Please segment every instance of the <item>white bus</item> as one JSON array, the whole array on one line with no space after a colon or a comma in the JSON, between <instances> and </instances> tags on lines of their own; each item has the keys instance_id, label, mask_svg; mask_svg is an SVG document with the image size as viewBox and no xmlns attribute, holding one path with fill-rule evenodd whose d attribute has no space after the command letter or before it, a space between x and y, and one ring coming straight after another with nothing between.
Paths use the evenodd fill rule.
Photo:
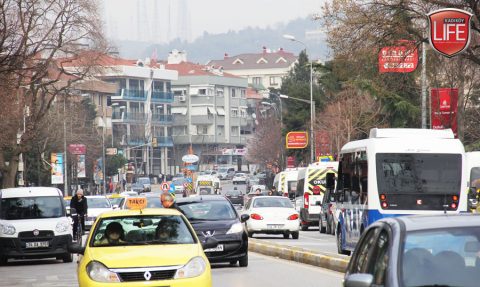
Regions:
<instances>
[{"instance_id":1,"label":"white bus","mask_svg":"<svg viewBox=\"0 0 480 287\"><path fill-rule=\"evenodd\" d=\"M451 130L403 129L374 129L370 131L369 139L348 142L341 150L339 157L338 181L335 193L337 200L337 209L341 210L336 230L338 252L342 254L348 254L353 251L360 236L366 227L381 218L401 215L424 214L458 213L467 211L467 203L465 161L465 154L463 144L455 138Z\"/></svg>"}]
</instances>

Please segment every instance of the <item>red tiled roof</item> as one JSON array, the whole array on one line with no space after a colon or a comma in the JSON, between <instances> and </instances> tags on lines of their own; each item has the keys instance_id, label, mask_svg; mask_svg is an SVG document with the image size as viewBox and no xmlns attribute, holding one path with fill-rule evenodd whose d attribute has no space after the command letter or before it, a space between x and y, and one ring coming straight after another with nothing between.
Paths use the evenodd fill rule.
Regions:
<instances>
[{"instance_id":1,"label":"red tiled roof","mask_svg":"<svg viewBox=\"0 0 480 287\"><path fill-rule=\"evenodd\" d=\"M166 64L166 69L170 70L174 70L178 71L179 76L219 76L236 78L240 78L238 76L223 72L223 74L221 75L208 70L208 66L204 65L196 64L189 62L182 62L178 64Z\"/></svg>"},{"instance_id":2,"label":"red tiled roof","mask_svg":"<svg viewBox=\"0 0 480 287\"><path fill-rule=\"evenodd\" d=\"M246 93L246 98L249 99L263 99L263 97L262 95L258 93L258 91L250 87L248 87Z\"/></svg>"}]
</instances>

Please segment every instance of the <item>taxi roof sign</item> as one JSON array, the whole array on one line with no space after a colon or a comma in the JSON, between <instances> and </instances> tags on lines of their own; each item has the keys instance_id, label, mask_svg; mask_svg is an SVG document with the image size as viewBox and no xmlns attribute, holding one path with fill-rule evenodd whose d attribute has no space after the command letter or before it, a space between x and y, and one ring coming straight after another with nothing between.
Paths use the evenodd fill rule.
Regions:
<instances>
[{"instance_id":1,"label":"taxi roof sign","mask_svg":"<svg viewBox=\"0 0 480 287\"><path fill-rule=\"evenodd\" d=\"M130 197L125 200L127 200L126 204L128 208L128 209L135 210L139 210L143 209L147 207L147 199L144 197Z\"/></svg>"}]
</instances>

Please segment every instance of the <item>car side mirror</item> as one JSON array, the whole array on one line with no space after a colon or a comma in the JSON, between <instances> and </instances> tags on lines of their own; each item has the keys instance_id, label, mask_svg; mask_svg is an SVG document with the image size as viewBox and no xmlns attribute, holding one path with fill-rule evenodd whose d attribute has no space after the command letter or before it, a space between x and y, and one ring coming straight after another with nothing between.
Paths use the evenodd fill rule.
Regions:
<instances>
[{"instance_id":1,"label":"car side mirror","mask_svg":"<svg viewBox=\"0 0 480 287\"><path fill-rule=\"evenodd\" d=\"M77 243L71 243L67 245L67 251L71 253L77 254L81 254L83 255L85 251L85 247L84 247Z\"/></svg>"},{"instance_id":2,"label":"car side mirror","mask_svg":"<svg viewBox=\"0 0 480 287\"><path fill-rule=\"evenodd\" d=\"M242 223L247 221L248 219L249 221L250 216L247 214L242 214L240 220L241 218L241 221Z\"/></svg>"},{"instance_id":3,"label":"car side mirror","mask_svg":"<svg viewBox=\"0 0 480 287\"><path fill-rule=\"evenodd\" d=\"M372 285L373 281L373 275L369 274L359 273L355 273L357 274L351 274L346 277L344 282L344 286L347 287L369 287Z\"/></svg>"},{"instance_id":4,"label":"car side mirror","mask_svg":"<svg viewBox=\"0 0 480 287\"><path fill-rule=\"evenodd\" d=\"M113 210L115 210L119 208L119 205L114 205L112 206Z\"/></svg>"},{"instance_id":5,"label":"car side mirror","mask_svg":"<svg viewBox=\"0 0 480 287\"><path fill-rule=\"evenodd\" d=\"M205 251L205 249L209 249L217 247L218 243L218 242L215 238L211 237L207 237L203 243L202 241L202 247Z\"/></svg>"}]
</instances>

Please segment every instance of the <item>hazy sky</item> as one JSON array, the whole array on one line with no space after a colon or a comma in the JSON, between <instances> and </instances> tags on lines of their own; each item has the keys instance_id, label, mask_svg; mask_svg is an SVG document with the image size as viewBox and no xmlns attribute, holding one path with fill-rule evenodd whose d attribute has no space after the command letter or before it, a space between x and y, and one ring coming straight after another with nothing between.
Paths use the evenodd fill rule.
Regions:
<instances>
[{"instance_id":1,"label":"hazy sky","mask_svg":"<svg viewBox=\"0 0 480 287\"><path fill-rule=\"evenodd\" d=\"M198 37L205 31L212 33L221 33L230 30L238 30L250 26L256 26L263 27L281 22L286 22L301 17L305 17L315 13L320 13L324 0L186 0L189 6L191 23L191 32L193 37Z\"/></svg>"},{"instance_id":2,"label":"hazy sky","mask_svg":"<svg viewBox=\"0 0 480 287\"><path fill-rule=\"evenodd\" d=\"M107 24L107 34L112 38L134 40L153 38L160 42L164 42L177 36L191 40L200 36L206 31L211 34L216 34L226 32L230 30L239 30L249 26L262 28L279 23L285 23L291 20L321 12L321 8L325 0L100 0L104 3L103 10L104 19Z\"/></svg>"}]
</instances>

